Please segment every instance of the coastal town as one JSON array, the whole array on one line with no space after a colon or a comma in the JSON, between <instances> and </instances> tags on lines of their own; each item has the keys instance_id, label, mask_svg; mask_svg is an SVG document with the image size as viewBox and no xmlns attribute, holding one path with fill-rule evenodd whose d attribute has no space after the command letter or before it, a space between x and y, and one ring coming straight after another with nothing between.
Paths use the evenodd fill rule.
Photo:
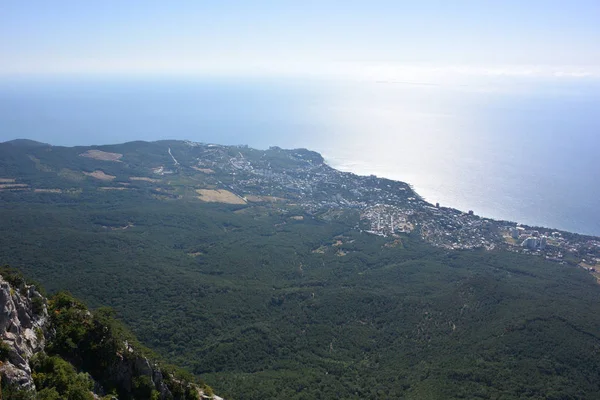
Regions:
<instances>
[{"instance_id":1,"label":"coastal town","mask_svg":"<svg viewBox=\"0 0 600 400\"><path fill-rule=\"evenodd\" d=\"M10 193L25 193L77 195L85 191L120 193L138 191L160 200L180 200L225 203L241 207L256 207L296 217L300 220L311 219L328 220L332 215L343 216L353 229L365 234L388 238L392 242L401 240L402 235L418 236L431 245L448 250L501 250L541 257L551 261L585 268L600 280L600 238L543 227L532 227L509 221L500 221L480 216L471 210L465 211L427 202L416 193L409 184L373 176L362 176L337 170L329 166L320 154L304 149L285 150L275 146L263 151L244 146L230 146L182 141L168 141L159 145L151 159L141 157L128 164L123 154L94 149L78 154L83 162L93 164L80 172L65 168L61 169L56 182L11 176L0 177L0 191ZM39 171L50 169L35 157L29 157ZM82 186L74 188L74 181ZM127 229L125 225L118 229Z\"/></svg>"},{"instance_id":2,"label":"coastal town","mask_svg":"<svg viewBox=\"0 0 600 400\"><path fill-rule=\"evenodd\" d=\"M546 228L525 226L512 222L495 220L478 216L472 211L466 212L426 202L407 184L373 176L362 176L336 170L327 165L318 153L302 149L288 150L272 147L265 151L251 149L246 146L224 146L187 142L197 153L193 167L195 171L213 171L217 185L244 199L249 196L265 199L285 199L288 203L298 205L308 213L317 215L327 209L355 210L359 214L360 222L356 228L365 233L387 237L396 237L401 234L418 234L427 242L435 246L455 250L482 249L490 250L501 248L510 251L540 256L556 262L573 263L594 272L600 263L600 239ZM181 165L173 165L169 168L177 168Z\"/></svg>"}]
</instances>

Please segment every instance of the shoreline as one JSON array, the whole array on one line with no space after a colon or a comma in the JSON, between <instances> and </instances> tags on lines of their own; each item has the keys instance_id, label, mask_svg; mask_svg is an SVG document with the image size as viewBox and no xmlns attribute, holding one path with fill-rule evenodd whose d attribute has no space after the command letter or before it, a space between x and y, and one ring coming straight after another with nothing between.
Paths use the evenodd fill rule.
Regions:
<instances>
[{"instance_id":1,"label":"shoreline","mask_svg":"<svg viewBox=\"0 0 600 400\"><path fill-rule=\"evenodd\" d=\"M438 203L443 207L465 213L471 210L477 215L483 218L489 219L500 222L514 223L520 226L524 226L532 228L536 228L559 231L584 237L595 238L600 238L600 233L594 233L568 229L544 224L543 222L525 221L521 218L505 217L497 215L485 211L481 212L477 211L477 207L463 207L460 205L454 205L451 200L445 201L441 193L436 197L436 201L430 201L427 196L421 194L422 188L418 189L414 184L402 180L387 176L374 174L362 171L358 171L344 165L344 163L336 162L334 158L323 156L326 164L332 168L342 172L346 172L365 177L373 175L379 178L386 179L407 184L420 199L432 206Z\"/></svg>"}]
</instances>

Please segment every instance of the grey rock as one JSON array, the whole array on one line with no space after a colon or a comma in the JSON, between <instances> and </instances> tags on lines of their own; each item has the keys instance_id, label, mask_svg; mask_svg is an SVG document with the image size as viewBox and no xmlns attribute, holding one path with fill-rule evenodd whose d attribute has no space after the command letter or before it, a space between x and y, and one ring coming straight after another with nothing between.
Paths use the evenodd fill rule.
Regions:
<instances>
[{"instance_id":1,"label":"grey rock","mask_svg":"<svg viewBox=\"0 0 600 400\"><path fill-rule=\"evenodd\" d=\"M13 287L0 275L0 338L10 349L7 360L0 366L0 373L10 384L26 390L35 389L28 360L36 353L44 349L45 343L44 335L35 332L43 332L44 326L48 320L48 314L45 302L40 313L36 314L33 312L32 299L36 297L42 297L33 286L24 285L21 289Z\"/></svg>"},{"instance_id":2,"label":"grey rock","mask_svg":"<svg viewBox=\"0 0 600 400\"><path fill-rule=\"evenodd\" d=\"M0 376L12 386L20 390L36 390L29 364L31 357L38 352L43 351L46 343L44 332L51 334L52 328L48 326L49 318L45 298L31 285L24 285L18 288L14 287L0 275L0 338L9 349L7 359L0 361ZM174 398L167 385L160 367L135 351L129 343L125 342L122 350L118 354L120 361L113 366L107 371L114 381L119 383L127 392L133 390L133 376L148 376L159 393L161 400ZM197 390L201 398L208 398L198 386L192 383L181 383L193 390ZM38 298L42 299L42 306L38 313L34 313L33 300ZM100 385L96 384L94 395L96 399L103 391ZM87 317L92 318L92 313L86 312ZM170 375L169 379L175 379ZM217 400L221 398L214 396Z\"/></svg>"}]
</instances>

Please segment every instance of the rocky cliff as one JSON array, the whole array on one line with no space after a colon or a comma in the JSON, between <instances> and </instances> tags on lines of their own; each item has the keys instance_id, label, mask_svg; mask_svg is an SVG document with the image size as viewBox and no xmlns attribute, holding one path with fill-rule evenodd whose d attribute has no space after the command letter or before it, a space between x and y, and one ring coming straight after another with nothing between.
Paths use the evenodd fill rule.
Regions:
<instances>
[{"instance_id":1,"label":"rocky cliff","mask_svg":"<svg viewBox=\"0 0 600 400\"><path fill-rule=\"evenodd\" d=\"M0 345L2 349L0 357L0 375L10 383L24 389L35 389L29 362L30 358L36 353L44 349L45 337L43 330L48 320L46 301L33 285L27 285L22 283L20 288L15 288L0 275L0 337L2 341Z\"/></svg>"},{"instance_id":2,"label":"rocky cliff","mask_svg":"<svg viewBox=\"0 0 600 400\"><path fill-rule=\"evenodd\" d=\"M196 399L223 399L214 395L208 386L198 384L146 356L120 335L120 331L112 325L110 317L96 316L75 299L66 294L61 294L49 301L32 285L27 284L18 274L4 272L0 277L0 399L2 399L2 387L8 399L15 393L26 393L30 396L18 398L56 398L39 396L40 390L51 391L62 398L69 389L52 387L56 379L50 377L58 366L68 365L74 380L84 381L85 398L97 399L110 393L106 398L179 400ZM53 357L60 362L46 362Z\"/></svg>"}]
</instances>

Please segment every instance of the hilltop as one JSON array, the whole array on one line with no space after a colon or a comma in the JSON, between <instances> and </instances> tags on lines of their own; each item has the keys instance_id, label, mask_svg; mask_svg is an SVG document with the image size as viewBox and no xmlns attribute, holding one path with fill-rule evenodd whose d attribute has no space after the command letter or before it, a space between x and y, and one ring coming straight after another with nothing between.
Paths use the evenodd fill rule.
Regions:
<instances>
[{"instance_id":1,"label":"hilltop","mask_svg":"<svg viewBox=\"0 0 600 400\"><path fill-rule=\"evenodd\" d=\"M304 149L286 150L275 147L266 150L179 141L161 141L85 147L29 146L0 143L0 192L2 227L0 261L15 265L44 284L52 292L68 289L92 307L111 306L145 345L201 377L223 397L256 399L281 398L540 398L595 397L600 391L594 376L600 365L595 350L599 345L600 288L589 271L598 263L598 239L548 229L521 226L427 203L406 183L336 171L317 153ZM541 243L545 236L545 246L521 246L527 239Z\"/></svg>"}]
</instances>

